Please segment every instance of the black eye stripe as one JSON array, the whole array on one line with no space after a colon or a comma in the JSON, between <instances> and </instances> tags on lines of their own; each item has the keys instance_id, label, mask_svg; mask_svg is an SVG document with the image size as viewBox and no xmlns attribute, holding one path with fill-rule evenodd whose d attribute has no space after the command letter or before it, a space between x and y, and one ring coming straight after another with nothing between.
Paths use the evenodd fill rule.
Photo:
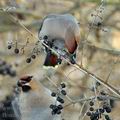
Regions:
<instances>
[{"instance_id":1,"label":"black eye stripe","mask_svg":"<svg viewBox=\"0 0 120 120\"><path fill-rule=\"evenodd\" d=\"M25 92L27 92L31 90L31 87L27 85L23 85L22 87L22 91Z\"/></svg>"}]
</instances>

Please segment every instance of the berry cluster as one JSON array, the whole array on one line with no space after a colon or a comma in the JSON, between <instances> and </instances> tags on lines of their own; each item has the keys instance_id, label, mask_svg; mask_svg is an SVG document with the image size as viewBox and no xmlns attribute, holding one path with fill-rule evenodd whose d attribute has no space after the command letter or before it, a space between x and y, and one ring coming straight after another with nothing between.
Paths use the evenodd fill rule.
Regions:
<instances>
[{"instance_id":1,"label":"berry cluster","mask_svg":"<svg viewBox=\"0 0 120 120\"><path fill-rule=\"evenodd\" d=\"M7 62L0 59L0 74L3 75L8 75L12 77L15 77L16 75L16 71L12 69L12 65L5 63Z\"/></svg>"},{"instance_id":2,"label":"berry cluster","mask_svg":"<svg viewBox=\"0 0 120 120\"><path fill-rule=\"evenodd\" d=\"M8 43L8 48L9 50L12 49L13 47L16 47L14 48L14 52L15 54L19 54L21 51L23 51L23 54L25 52L25 48L29 42L29 41L26 42L26 45L23 45L23 47L19 49L18 47L18 43L17 42L16 43ZM30 57L27 58L26 61L27 63L30 63L32 61L32 59L35 59L36 58L36 54L38 54L40 51L36 48L37 46L35 46L35 48L33 49L32 54ZM36 44L37 45L37 44ZM36 53L36 54L35 53Z\"/></svg>"},{"instance_id":3,"label":"berry cluster","mask_svg":"<svg viewBox=\"0 0 120 120\"><path fill-rule=\"evenodd\" d=\"M98 106L100 107L96 109L94 107L95 101L96 100L91 100L89 103L89 111L85 114L90 117L90 120L98 120L103 117L104 117L105 120L111 120L108 114L111 112L111 108L110 101L111 100L107 99L107 95L103 92L101 92L99 97L97 98L99 99L95 99L100 101L99 102L102 104ZM105 99L102 99L103 98Z\"/></svg>"},{"instance_id":4,"label":"berry cluster","mask_svg":"<svg viewBox=\"0 0 120 120\"><path fill-rule=\"evenodd\" d=\"M56 104L55 105L51 104L50 107L52 110L51 114L53 115L60 114L61 114L61 111L63 108L62 104L64 104L64 100L63 97L67 94L64 88L66 87L65 83L61 83L59 88L57 92L52 92L51 95L52 97L56 97L56 102L55 101ZM59 103L58 105L57 103L58 101Z\"/></svg>"}]
</instances>

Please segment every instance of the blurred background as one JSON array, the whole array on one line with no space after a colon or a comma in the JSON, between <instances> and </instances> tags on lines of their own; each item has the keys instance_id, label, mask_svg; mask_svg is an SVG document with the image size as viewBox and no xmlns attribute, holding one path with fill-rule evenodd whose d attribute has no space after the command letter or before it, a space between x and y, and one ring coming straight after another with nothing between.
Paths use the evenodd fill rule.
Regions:
<instances>
[{"instance_id":1,"label":"blurred background","mask_svg":"<svg viewBox=\"0 0 120 120\"><path fill-rule=\"evenodd\" d=\"M38 38L38 32L42 18L49 14L54 13L64 14L65 13L69 13L76 17L80 24L81 34L81 41L79 47L77 51L77 63L81 65L86 69L98 76L109 84L116 88L118 90L120 90L120 63L119 59L120 51L120 0L106 0L106 2L101 10L100 16L101 20L97 20L100 22L99 28L96 24L96 20L94 23L94 27L90 30L90 25L94 19L94 14L99 8L101 1L99 0L0 0L0 8L7 9L8 13L0 11L0 98L1 103L6 100L8 96L12 96L14 88L19 77L28 74L35 76L45 87L51 90L57 89L46 79L46 76L49 76L53 82L57 85L64 81L67 85L67 92L70 97L75 100L82 98L94 96L94 92L92 90L93 84L97 84L94 80L89 77L65 62L62 63L58 68L54 69L53 68L45 69L43 65L45 57L45 53L41 49L40 53L35 60L33 60L30 64L26 63L26 58L31 56L34 45L37 40L32 36L22 27L18 23L14 18L15 18L19 20L23 24ZM79 120L80 113L81 107L84 103L77 103L66 108L63 115L66 120L72 115L74 115L74 120ZM115 120L119 120L120 108L120 102L115 100L114 106L110 114L111 118ZM8 47L8 43L12 43L17 43L17 47L20 51L19 55L14 53L15 46L9 50ZM10 69L9 75L5 72L1 72L3 69L3 67L1 67L3 64L8 66L5 69ZM101 85L97 90L98 92L104 90L111 94L113 94ZM29 40L29 45L25 49L23 54L21 47L25 45L27 40ZM82 116L83 116L87 108L82 109ZM84 119L89 120L89 117L85 116ZM11 17L11 15L15 17ZM66 103L68 102L66 99Z\"/></svg>"}]
</instances>

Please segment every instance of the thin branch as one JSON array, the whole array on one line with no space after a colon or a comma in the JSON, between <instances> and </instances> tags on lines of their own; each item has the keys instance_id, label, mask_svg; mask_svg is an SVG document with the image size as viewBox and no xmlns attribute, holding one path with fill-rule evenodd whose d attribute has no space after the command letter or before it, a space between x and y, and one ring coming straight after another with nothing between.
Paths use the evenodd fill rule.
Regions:
<instances>
[{"instance_id":1,"label":"thin branch","mask_svg":"<svg viewBox=\"0 0 120 120\"><path fill-rule=\"evenodd\" d=\"M24 29L33 37L39 41L39 42L52 51L57 55L62 57L63 61L64 60L71 65L79 70L85 74L89 75L89 76L95 80L108 89L113 93L119 97L120 99L120 92L116 89L107 83L103 82L105 81L103 80L97 76L87 70L78 64L76 63L74 66L69 60L69 59L63 57L65 56L60 55L58 52L51 48L43 42L42 41L37 38L39 37L37 37L29 30L17 19L6 11L2 11L7 13L8 13L8 14L13 20L15 22L19 23L20 26Z\"/></svg>"}]
</instances>

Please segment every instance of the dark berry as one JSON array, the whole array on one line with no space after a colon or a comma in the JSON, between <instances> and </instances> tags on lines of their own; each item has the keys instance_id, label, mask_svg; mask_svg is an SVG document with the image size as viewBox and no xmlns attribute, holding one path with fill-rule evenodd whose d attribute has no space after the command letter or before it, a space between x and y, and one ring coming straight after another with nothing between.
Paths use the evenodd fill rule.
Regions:
<instances>
[{"instance_id":1,"label":"dark berry","mask_svg":"<svg viewBox=\"0 0 120 120\"><path fill-rule=\"evenodd\" d=\"M63 106L62 105L58 105L58 109L61 109L59 110L63 109Z\"/></svg>"},{"instance_id":2,"label":"dark berry","mask_svg":"<svg viewBox=\"0 0 120 120\"><path fill-rule=\"evenodd\" d=\"M101 108L99 109L100 113L104 113L105 110Z\"/></svg>"},{"instance_id":3,"label":"dark berry","mask_svg":"<svg viewBox=\"0 0 120 120\"><path fill-rule=\"evenodd\" d=\"M110 107L106 107L105 109L107 113L110 113L111 112L111 108Z\"/></svg>"},{"instance_id":4,"label":"dark berry","mask_svg":"<svg viewBox=\"0 0 120 120\"><path fill-rule=\"evenodd\" d=\"M91 116L91 112L87 112L86 114L87 116Z\"/></svg>"},{"instance_id":5,"label":"dark berry","mask_svg":"<svg viewBox=\"0 0 120 120\"><path fill-rule=\"evenodd\" d=\"M53 115L57 114L56 113L54 110L50 113Z\"/></svg>"},{"instance_id":6,"label":"dark berry","mask_svg":"<svg viewBox=\"0 0 120 120\"><path fill-rule=\"evenodd\" d=\"M105 115L105 119L107 120L111 120L109 116L107 115Z\"/></svg>"},{"instance_id":7,"label":"dark berry","mask_svg":"<svg viewBox=\"0 0 120 120\"><path fill-rule=\"evenodd\" d=\"M102 96L97 96L97 98L99 101L103 101L103 100Z\"/></svg>"},{"instance_id":8,"label":"dark berry","mask_svg":"<svg viewBox=\"0 0 120 120\"><path fill-rule=\"evenodd\" d=\"M101 95L105 95L107 94L103 91L101 91L100 93Z\"/></svg>"},{"instance_id":9,"label":"dark berry","mask_svg":"<svg viewBox=\"0 0 120 120\"><path fill-rule=\"evenodd\" d=\"M63 103L64 103L64 100L58 96L57 99L58 102Z\"/></svg>"},{"instance_id":10,"label":"dark berry","mask_svg":"<svg viewBox=\"0 0 120 120\"><path fill-rule=\"evenodd\" d=\"M34 59L36 58L36 55L32 55L31 58Z\"/></svg>"},{"instance_id":11,"label":"dark berry","mask_svg":"<svg viewBox=\"0 0 120 120\"><path fill-rule=\"evenodd\" d=\"M52 104L50 106L51 110L52 109L56 106Z\"/></svg>"},{"instance_id":12,"label":"dark berry","mask_svg":"<svg viewBox=\"0 0 120 120\"><path fill-rule=\"evenodd\" d=\"M55 105L52 109L52 115L58 114L57 113L59 110L57 106Z\"/></svg>"},{"instance_id":13,"label":"dark berry","mask_svg":"<svg viewBox=\"0 0 120 120\"><path fill-rule=\"evenodd\" d=\"M48 36L46 34L43 38L44 40L48 39Z\"/></svg>"},{"instance_id":14,"label":"dark berry","mask_svg":"<svg viewBox=\"0 0 120 120\"><path fill-rule=\"evenodd\" d=\"M96 120L93 112L90 117L91 120Z\"/></svg>"},{"instance_id":15,"label":"dark berry","mask_svg":"<svg viewBox=\"0 0 120 120\"><path fill-rule=\"evenodd\" d=\"M61 94L66 95L67 94L65 90L61 90Z\"/></svg>"},{"instance_id":16,"label":"dark berry","mask_svg":"<svg viewBox=\"0 0 120 120\"><path fill-rule=\"evenodd\" d=\"M61 111L59 110L58 109L56 113L58 114L61 114Z\"/></svg>"},{"instance_id":17,"label":"dark berry","mask_svg":"<svg viewBox=\"0 0 120 120\"><path fill-rule=\"evenodd\" d=\"M31 58L27 58L26 61L28 63L32 62L31 61Z\"/></svg>"},{"instance_id":18,"label":"dark berry","mask_svg":"<svg viewBox=\"0 0 120 120\"><path fill-rule=\"evenodd\" d=\"M64 88L66 87L65 83L61 83L61 87Z\"/></svg>"},{"instance_id":19,"label":"dark berry","mask_svg":"<svg viewBox=\"0 0 120 120\"><path fill-rule=\"evenodd\" d=\"M17 48L13 51L17 54L19 53L19 49Z\"/></svg>"},{"instance_id":20,"label":"dark berry","mask_svg":"<svg viewBox=\"0 0 120 120\"><path fill-rule=\"evenodd\" d=\"M11 49L13 47L10 45L8 45L8 49Z\"/></svg>"},{"instance_id":21,"label":"dark berry","mask_svg":"<svg viewBox=\"0 0 120 120\"><path fill-rule=\"evenodd\" d=\"M97 25L100 26L103 24L100 22L98 22Z\"/></svg>"},{"instance_id":22,"label":"dark berry","mask_svg":"<svg viewBox=\"0 0 120 120\"><path fill-rule=\"evenodd\" d=\"M89 105L92 106L94 105L94 102L92 101L90 101Z\"/></svg>"},{"instance_id":23,"label":"dark berry","mask_svg":"<svg viewBox=\"0 0 120 120\"><path fill-rule=\"evenodd\" d=\"M96 119L99 118L99 112L97 110L94 114L94 116Z\"/></svg>"},{"instance_id":24,"label":"dark berry","mask_svg":"<svg viewBox=\"0 0 120 120\"><path fill-rule=\"evenodd\" d=\"M92 107L89 108L90 111L94 111L94 108Z\"/></svg>"},{"instance_id":25,"label":"dark berry","mask_svg":"<svg viewBox=\"0 0 120 120\"><path fill-rule=\"evenodd\" d=\"M101 84L98 82L96 82L96 86L100 86Z\"/></svg>"},{"instance_id":26,"label":"dark berry","mask_svg":"<svg viewBox=\"0 0 120 120\"><path fill-rule=\"evenodd\" d=\"M55 91L54 93L53 91L51 94L52 97L55 97L56 95Z\"/></svg>"},{"instance_id":27,"label":"dark berry","mask_svg":"<svg viewBox=\"0 0 120 120\"><path fill-rule=\"evenodd\" d=\"M53 48L58 49L58 47L56 46Z\"/></svg>"}]
</instances>

